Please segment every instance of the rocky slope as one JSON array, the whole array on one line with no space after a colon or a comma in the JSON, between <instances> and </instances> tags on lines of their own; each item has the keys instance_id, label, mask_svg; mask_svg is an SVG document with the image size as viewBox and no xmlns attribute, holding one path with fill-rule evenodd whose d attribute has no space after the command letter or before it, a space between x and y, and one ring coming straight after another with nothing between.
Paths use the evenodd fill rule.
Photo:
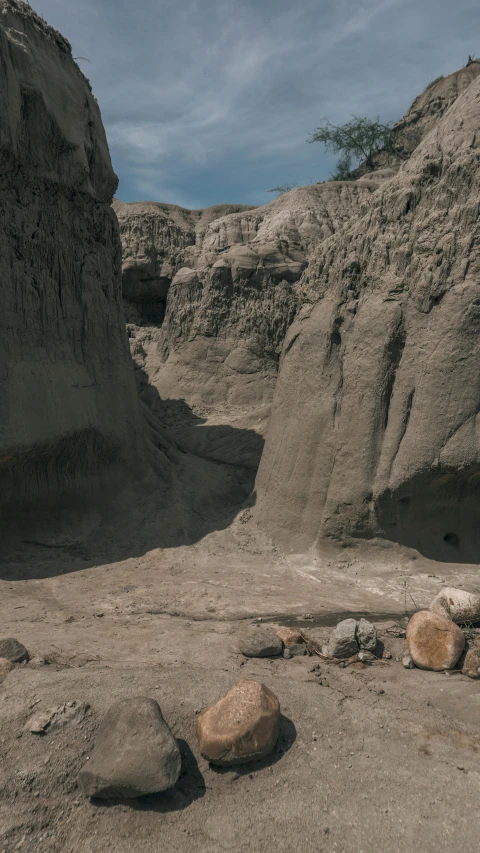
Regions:
<instances>
[{"instance_id":1,"label":"rocky slope","mask_svg":"<svg viewBox=\"0 0 480 853\"><path fill-rule=\"evenodd\" d=\"M239 208L228 213L218 208L189 212L170 206L147 203L128 205L115 204L122 234L124 259L123 286L127 304L133 355L138 366L143 369L162 397L184 398L190 405L252 408L270 403L276 380L279 356L285 335L299 304L296 285L306 270L311 252L318 243L328 238L351 217L360 215L375 185L331 183L298 189L260 208ZM151 308L155 293L156 308Z\"/></svg>"},{"instance_id":2,"label":"rocky slope","mask_svg":"<svg viewBox=\"0 0 480 853\"><path fill-rule=\"evenodd\" d=\"M478 204L480 189L480 81L478 77L444 114L400 171L373 194L369 211L318 247L310 266L310 303L305 305L288 331L267 439L257 480L259 522L292 550L303 550L324 540L347 543L354 537L381 537L415 547L428 556L444 560L477 560L480 544L477 508L480 504L479 359L480 286Z\"/></svg>"},{"instance_id":3,"label":"rocky slope","mask_svg":"<svg viewBox=\"0 0 480 853\"><path fill-rule=\"evenodd\" d=\"M69 43L21 1L0 0L0 263L2 283L0 290L0 450L2 530L23 517L32 535L30 513L52 518L60 508L75 510L93 498L101 505L105 492L144 470L143 435L121 304L121 256L117 222L110 205L117 185L98 108L86 79L73 60Z\"/></svg>"}]
</instances>

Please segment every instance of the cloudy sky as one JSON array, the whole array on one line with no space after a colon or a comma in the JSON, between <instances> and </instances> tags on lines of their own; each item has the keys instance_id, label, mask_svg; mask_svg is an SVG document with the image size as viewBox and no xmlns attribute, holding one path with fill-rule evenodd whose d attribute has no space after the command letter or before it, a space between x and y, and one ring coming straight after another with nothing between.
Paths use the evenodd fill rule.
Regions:
<instances>
[{"instance_id":1,"label":"cloudy sky","mask_svg":"<svg viewBox=\"0 0 480 853\"><path fill-rule=\"evenodd\" d=\"M281 183L307 184L328 178L335 162L318 144L307 144L305 140L325 115L338 124L356 114L397 120L431 79L465 65L469 53L480 55L480 2L472 0L194 0L30 0L33 7L72 42L73 55L89 59L79 61L99 101L115 168L120 178L118 197L125 201L147 199L169 202L192 208L221 203L262 204L272 199L267 190Z\"/></svg>"}]
</instances>

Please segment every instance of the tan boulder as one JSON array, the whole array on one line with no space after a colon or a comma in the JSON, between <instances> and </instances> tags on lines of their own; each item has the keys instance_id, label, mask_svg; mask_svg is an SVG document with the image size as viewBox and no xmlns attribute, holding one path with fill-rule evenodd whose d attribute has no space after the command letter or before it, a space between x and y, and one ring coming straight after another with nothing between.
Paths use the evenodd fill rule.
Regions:
<instances>
[{"instance_id":1,"label":"tan boulder","mask_svg":"<svg viewBox=\"0 0 480 853\"><path fill-rule=\"evenodd\" d=\"M202 755L214 764L227 765L246 763L263 757L272 751L278 738L280 717L280 707L278 699L272 691L263 684L254 680L240 680L216 703L205 708L200 714L197 720L197 734Z\"/></svg>"},{"instance_id":2,"label":"tan boulder","mask_svg":"<svg viewBox=\"0 0 480 853\"><path fill-rule=\"evenodd\" d=\"M461 629L447 617L430 611L419 611L412 616L407 627L407 641L410 654L416 666L422 669L439 671L454 668L464 648L465 638Z\"/></svg>"},{"instance_id":3,"label":"tan boulder","mask_svg":"<svg viewBox=\"0 0 480 853\"><path fill-rule=\"evenodd\" d=\"M0 657L0 683L5 679L14 666L14 664L7 658Z\"/></svg>"},{"instance_id":4,"label":"tan boulder","mask_svg":"<svg viewBox=\"0 0 480 853\"><path fill-rule=\"evenodd\" d=\"M448 588L448 587L441 590L433 600L429 608L432 611L448 617L455 622L475 622L480 620L480 595L462 589Z\"/></svg>"},{"instance_id":5,"label":"tan boulder","mask_svg":"<svg viewBox=\"0 0 480 853\"><path fill-rule=\"evenodd\" d=\"M282 641L285 647L289 647L295 645L304 643L305 641L300 631L294 628L282 626L276 630L276 634Z\"/></svg>"},{"instance_id":6,"label":"tan boulder","mask_svg":"<svg viewBox=\"0 0 480 853\"><path fill-rule=\"evenodd\" d=\"M469 649L466 653L461 672L471 678L479 678L480 658L480 646L476 646Z\"/></svg>"}]
</instances>

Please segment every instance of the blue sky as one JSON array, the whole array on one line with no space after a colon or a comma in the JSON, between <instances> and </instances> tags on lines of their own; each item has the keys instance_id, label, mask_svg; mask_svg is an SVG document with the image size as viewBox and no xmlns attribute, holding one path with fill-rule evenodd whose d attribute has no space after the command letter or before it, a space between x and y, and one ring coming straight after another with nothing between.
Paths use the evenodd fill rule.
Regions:
<instances>
[{"instance_id":1,"label":"blue sky","mask_svg":"<svg viewBox=\"0 0 480 853\"><path fill-rule=\"evenodd\" d=\"M328 178L335 160L324 153L321 144L306 144L306 139L324 116L339 124L355 114L398 119L433 77L450 73L465 64L469 53L480 55L480 2L472 0L277 0L31 0L32 6L71 41L74 55L88 58L79 61L100 104L115 169L121 180L117 196L125 201L149 199L195 208L222 203L262 204L273 199L266 190L282 183L308 184Z\"/></svg>"}]
</instances>

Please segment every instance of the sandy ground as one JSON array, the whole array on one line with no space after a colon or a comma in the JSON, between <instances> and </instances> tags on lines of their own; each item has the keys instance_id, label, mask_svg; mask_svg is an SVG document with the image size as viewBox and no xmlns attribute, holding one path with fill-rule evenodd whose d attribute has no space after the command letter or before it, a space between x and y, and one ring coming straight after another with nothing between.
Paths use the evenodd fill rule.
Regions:
<instances>
[{"instance_id":1,"label":"sandy ground","mask_svg":"<svg viewBox=\"0 0 480 853\"><path fill-rule=\"evenodd\" d=\"M57 662L40 668L19 664L0 687L0 852L81 853L175 851L193 853L242 851L393 853L400 851L478 851L480 774L480 684L463 676L404 670L401 661L406 642L388 632L394 624L405 626L405 613L426 605L445 582L477 588L476 567L432 563L412 554L346 551L322 557L284 557L260 540L246 513L241 514L227 530L213 532L195 545L155 551L113 563L97 565L71 552L39 546L1 566L0 592L2 636L16 636L34 654L49 654ZM143 694L156 698L182 749L184 772L174 791L129 802L100 803L83 799L75 779L95 741L95 731L106 710L116 699ZM278 694L283 712L282 734L274 755L263 763L229 771L216 771L200 756L194 730L197 711L220 696L240 677L259 678ZM392 661L344 668L311 657L247 661L236 652L236 634L250 621L260 618L279 624L300 622L321 642L335 622L347 613L367 613L376 620ZM85 701L92 707L84 720L40 737L23 730L32 713L72 700Z\"/></svg>"}]
</instances>

